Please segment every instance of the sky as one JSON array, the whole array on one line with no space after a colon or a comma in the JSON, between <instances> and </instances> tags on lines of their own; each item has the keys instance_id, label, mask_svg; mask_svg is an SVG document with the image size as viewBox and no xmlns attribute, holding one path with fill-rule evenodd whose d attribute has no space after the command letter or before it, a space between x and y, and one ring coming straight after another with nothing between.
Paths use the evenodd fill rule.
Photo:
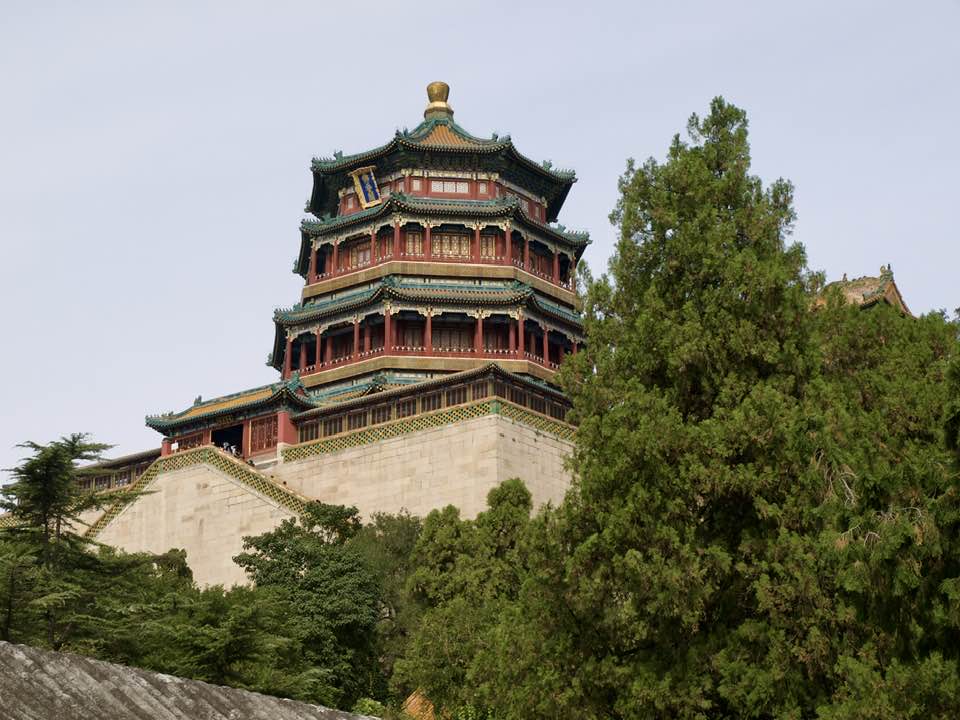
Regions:
<instances>
[{"instance_id":1,"label":"sky","mask_svg":"<svg viewBox=\"0 0 960 720\"><path fill-rule=\"evenodd\" d=\"M748 111L754 172L767 182L783 176L795 183L796 239L806 246L810 266L833 278L874 274L889 262L909 307L917 314L960 306L957 169L960 165L960 1L899 2L423 2L62 2L0 0L0 392L0 468L13 466L24 453L15 443L83 431L114 445L113 456L158 446L161 436L144 426L144 415L184 409L199 395L208 398L275 381L278 373L264 365L273 340L272 311L297 302L303 281L290 272L299 244L298 227L311 186L310 158L371 149L421 121L429 81L447 81L456 121L475 135L510 134L521 153L578 172L559 221L593 235L585 257L594 273L604 270L617 234L608 219L627 158L663 158L672 137L717 94Z\"/></svg>"}]
</instances>

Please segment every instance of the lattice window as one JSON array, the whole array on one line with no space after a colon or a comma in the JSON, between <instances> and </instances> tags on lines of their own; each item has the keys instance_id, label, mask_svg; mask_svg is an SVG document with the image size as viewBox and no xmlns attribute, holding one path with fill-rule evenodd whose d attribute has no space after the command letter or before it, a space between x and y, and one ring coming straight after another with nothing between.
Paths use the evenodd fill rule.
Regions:
<instances>
[{"instance_id":1,"label":"lattice window","mask_svg":"<svg viewBox=\"0 0 960 720\"><path fill-rule=\"evenodd\" d=\"M422 233L415 231L406 232L405 239L405 255L422 255L423 251L423 244Z\"/></svg>"},{"instance_id":2,"label":"lattice window","mask_svg":"<svg viewBox=\"0 0 960 720\"><path fill-rule=\"evenodd\" d=\"M202 444L202 435L199 433L182 437L177 439L178 449L180 451L186 450L198 447Z\"/></svg>"},{"instance_id":3,"label":"lattice window","mask_svg":"<svg viewBox=\"0 0 960 720\"><path fill-rule=\"evenodd\" d=\"M400 339L402 346L410 348L416 348L423 347L423 334L424 328L419 325L406 325L405 323L400 334Z\"/></svg>"},{"instance_id":4,"label":"lattice window","mask_svg":"<svg viewBox=\"0 0 960 720\"><path fill-rule=\"evenodd\" d=\"M437 193L454 194L469 194L469 185L467 181L444 180L431 180L431 192Z\"/></svg>"},{"instance_id":5,"label":"lattice window","mask_svg":"<svg viewBox=\"0 0 960 720\"><path fill-rule=\"evenodd\" d=\"M369 265L371 260L370 253L370 245L369 241L360 241L362 242L352 244L349 248L347 255L347 267L354 268Z\"/></svg>"},{"instance_id":6,"label":"lattice window","mask_svg":"<svg viewBox=\"0 0 960 720\"><path fill-rule=\"evenodd\" d=\"M482 181L478 183L478 194L488 194L488 186L487 182Z\"/></svg>"},{"instance_id":7,"label":"lattice window","mask_svg":"<svg viewBox=\"0 0 960 720\"><path fill-rule=\"evenodd\" d=\"M411 181L411 191L416 192L422 192L422 180L419 178L411 178L410 183Z\"/></svg>"},{"instance_id":8,"label":"lattice window","mask_svg":"<svg viewBox=\"0 0 960 720\"><path fill-rule=\"evenodd\" d=\"M120 472L116 474L114 483L116 487L125 486L130 484L132 480L132 470L128 469Z\"/></svg>"},{"instance_id":9,"label":"lattice window","mask_svg":"<svg viewBox=\"0 0 960 720\"><path fill-rule=\"evenodd\" d=\"M546 402L544 398L533 394L531 394L529 400L529 407L536 412L545 413L546 407Z\"/></svg>"},{"instance_id":10,"label":"lattice window","mask_svg":"<svg viewBox=\"0 0 960 720\"><path fill-rule=\"evenodd\" d=\"M549 403L549 415L554 418L562 421L566 420L567 409L565 406L555 403Z\"/></svg>"},{"instance_id":11,"label":"lattice window","mask_svg":"<svg viewBox=\"0 0 960 720\"><path fill-rule=\"evenodd\" d=\"M514 387L509 387L509 400L512 402L522 406L526 406L526 393L518 388Z\"/></svg>"},{"instance_id":12,"label":"lattice window","mask_svg":"<svg viewBox=\"0 0 960 720\"><path fill-rule=\"evenodd\" d=\"M491 324L484 328L484 349L502 351L509 349L509 330L506 326Z\"/></svg>"},{"instance_id":13,"label":"lattice window","mask_svg":"<svg viewBox=\"0 0 960 720\"><path fill-rule=\"evenodd\" d=\"M338 434L343 431L343 416L337 416L339 417L330 418L323 420L323 433L325 437Z\"/></svg>"},{"instance_id":14,"label":"lattice window","mask_svg":"<svg viewBox=\"0 0 960 720\"><path fill-rule=\"evenodd\" d=\"M445 257L460 257L465 258L470 256L470 239L469 235L460 233L438 233L432 243L432 250L434 255Z\"/></svg>"},{"instance_id":15,"label":"lattice window","mask_svg":"<svg viewBox=\"0 0 960 720\"><path fill-rule=\"evenodd\" d=\"M366 426L366 411L353 412L347 416L347 425L349 430L355 430L360 429Z\"/></svg>"},{"instance_id":16,"label":"lattice window","mask_svg":"<svg viewBox=\"0 0 960 720\"><path fill-rule=\"evenodd\" d=\"M433 328L433 344L434 348L444 351L466 351L472 349L473 343L473 333L472 329L460 326L442 326Z\"/></svg>"},{"instance_id":17,"label":"lattice window","mask_svg":"<svg viewBox=\"0 0 960 720\"><path fill-rule=\"evenodd\" d=\"M96 490L107 490L110 486L111 477L108 475L106 476L99 476L95 478L94 485Z\"/></svg>"},{"instance_id":18,"label":"lattice window","mask_svg":"<svg viewBox=\"0 0 960 720\"><path fill-rule=\"evenodd\" d=\"M371 411L371 424L381 424L392 420L391 405L384 405L382 406L374 407Z\"/></svg>"},{"instance_id":19,"label":"lattice window","mask_svg":"<svg viewBox=\"0 0 960 720\"><path fill-rule=\"evenodd\" d=\"M446 406L458 405L466 402L467 396L467 388L463 386L458 387L447 390L446 395Z\"/></svg>"},{"instance_id":20,"label":"lattice window","mask_svg":"<svg viewBox=\"0 0 960 720\"><path fill-rule=\"evenodd\" d=\"M497 236L493 235L481 235L480 239L481 245L481 257L490 258L496 257L497 253Z\"/></svg>"},{"instance_id":21,"label":"lattice window","mask_svg":"<svg viewBox=\"0 0 960 720\"><path fill-rule=\"evenodd\" d=\"M480 381L474 383L471 385L472 399L475 400L481 399L487 397L488 393L488 381Z\"/></svg>"},{"instance_id":22,"label":"lattice window","mask_svg":"<svg viewBox=\"0 0 960 720\"><path fill-rule=\"evenodd\" d=\"M441 407L441 394L437 392L422 397L421 402L421 412L428 412L436 410Z\"/></svg>"},{"instance_id":23,"label":"lattice window","mask_svg":"<svg viewBox=\"0 0 960 720\"><path fill-rule=\"evenodd\" d=\"M250 449L251 453L255 453L268 450L276 447L278 435L278 428L277 415L268 417L255 419L250 422Z\"/></svg>"},{"instance_id":24,"label":"lattice window","mask_svg":"<svg viewBox=\"0 0 960 720\"><path fill-rule=\"evenodd\" d=\"M80 488L85 491L91 490L93 486L93 478L84 478L80 480Z\"/></svg>"},{"instance_id":25,"label":"lattice window","mask_svg":"<svg viewBox=\"0 0 960 720\"><path fill-rule=\"evenodd\" d=\"M301 443L315 440L319 438L319 422L314 422L306 423L299 426L299 440Z\"/></svg>"},{"instance_id":26,"label":"lattice window","mask_svg":"<svg viewBox=\"0 0 960 720\"><path fill-rule=\"evenodd\" d=\"M412 398L410 399L398 401L397 406L397 417L400 418L410 417L416 414L416 404L417 406L416 398Z\"/></svg>"}]
</instances>

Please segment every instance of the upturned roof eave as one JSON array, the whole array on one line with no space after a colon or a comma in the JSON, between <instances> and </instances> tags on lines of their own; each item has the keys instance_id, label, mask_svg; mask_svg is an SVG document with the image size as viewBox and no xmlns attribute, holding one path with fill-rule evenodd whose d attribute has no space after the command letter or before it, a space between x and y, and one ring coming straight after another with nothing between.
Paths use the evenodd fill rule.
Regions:
<instances>
[{"instance_id":1,"label":"upturned roof eave","mask_svg":"<svg viewBox=\"0 0 960 720\"><path fill-rule=\"evenodd\" d=\"M375 207L347 215L332 217L327 220L301 220L300 230L308 238L320 236L374 220L393 211L416 213L437 216L461 214L467 215L474 214L492 218L510 217L532 229L551 235L553 239L584 248L591 242L588 232L572 232L557 228L530 217L524 212L515 198L510 197L487 200L452 200L424 197L395 193Z\"/></svg>"},{"instance_id":2,"label":"upturned roof eave","mask_svg":"<svg viewBox=\"0 0 960 720\"><path fill-rule=\"evenodd\" d=\"M221 408L188 416L186 414L195 408L191 407L176 414L145 417L145 424L152 429L164 433L196 423L204 423L224 415L270 407L283 403L288 403L298 407L302 410L313 407L313 403L304 396L299 395L292 390L292 385L299 385L299 378L295 380L272 384L277 386L276 391L267 397ZM232 396L224 396L207 401L210 405ZM270 387L269 385L243 392L255 392L259 389Z\"/></svg>"}]
</instances>

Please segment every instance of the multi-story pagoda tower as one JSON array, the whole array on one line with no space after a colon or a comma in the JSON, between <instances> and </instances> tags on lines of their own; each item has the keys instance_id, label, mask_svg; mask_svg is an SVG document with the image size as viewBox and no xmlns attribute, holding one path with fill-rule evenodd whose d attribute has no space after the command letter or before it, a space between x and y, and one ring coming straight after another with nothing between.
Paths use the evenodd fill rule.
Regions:
<instances>
[{"instance_id":1,"label":"multi-story pagoda tower","mask_svg":"<svg viewBox=\"0 0 960 720\"><path fill-rule=\"evenodd\" d=\"M305 281L301 302L275 313L276 335L270 362L287 379L297 375L314 400L324 406L377 389L402 387L495 363L506 372L549 384L564 355L576 351L583 338L575 304L575 266L589 240L587 234L570 232L554 222L576 176L521 156L509 137L484 139L471 135L454 121L446 83L436 82L428 87L429 102L421 125L368 152L313 160L313 189L307 210L314 216L301 224L301 242L295 270Z\"/></svg>"},{"instance_id":2,"label":"multi-story pagoda tower","mask_svg":"<svg viewBox=\"0 0 960 720\"><path fill-rule=\"evenodd\" d=\"M454 122L445 83L431 83L423 123L368 152L312 161L313 188L294 270L305 282L295 306L274 312L275 339L268 363L280 374L275 383L195 403L183 411L147 417L147 424L163 434L162 449L105 463L90 490L121 486L151 490L133 503L90 518L90 533L102 542L133 551L162 552L173 546L185 548L196 578L202 582L240 582L245 576L230 559L242 549L242 537L268 531L284 518L299 514L308 500L357 506L362 513L409 511L419 515L452 503L471 516L483 508L488 490L511 476L525 480L536 503L560 500L570 480L564 465L575 429L565 421L569 404L554 382L559 363L584 341L575 303L575 268L589 238L555 223L575 176L519 154L509 137L476 138Z\"/></svg>"}]
</instances>

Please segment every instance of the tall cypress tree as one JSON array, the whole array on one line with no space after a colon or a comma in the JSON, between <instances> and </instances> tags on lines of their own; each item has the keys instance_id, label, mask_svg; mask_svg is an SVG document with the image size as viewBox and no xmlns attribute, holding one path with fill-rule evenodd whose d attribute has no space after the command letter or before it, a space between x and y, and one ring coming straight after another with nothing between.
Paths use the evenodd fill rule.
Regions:
<instances>
[{"instance_id":1,"label":"tall cypress tree","mask_svg":"<svg viewBox=\"0 0 960 720\"><path fill-rule=\"evenodd\" d=\"M807 269L803 247L787 242L795 218L790 183L779 179L766 187L751 173L746 113L717 97L707 116L690 118L687 142L675 136L664 162L629 163L613 218L621 233L608 275L588 284L584 315L589 344L562 372L580 424L572 464L576 483L562 507L536 520L530 539L531 568L518 604L504 619L497 642L497 676L487 699L507 717L639 718L644 717L854 717L878 685L888 689L894 714L911 702L933 713L948 711L956 654L945 641L955 630L957 612L949 590L957 548L953 540L956 479L943 443L946 362L957 353L956 329L939 314L917 321L884 307L862 312L832 295L825 308L813 309L822 279ZM900 664L923 677L908 691Z\"/></svg>"}]
</instances>

